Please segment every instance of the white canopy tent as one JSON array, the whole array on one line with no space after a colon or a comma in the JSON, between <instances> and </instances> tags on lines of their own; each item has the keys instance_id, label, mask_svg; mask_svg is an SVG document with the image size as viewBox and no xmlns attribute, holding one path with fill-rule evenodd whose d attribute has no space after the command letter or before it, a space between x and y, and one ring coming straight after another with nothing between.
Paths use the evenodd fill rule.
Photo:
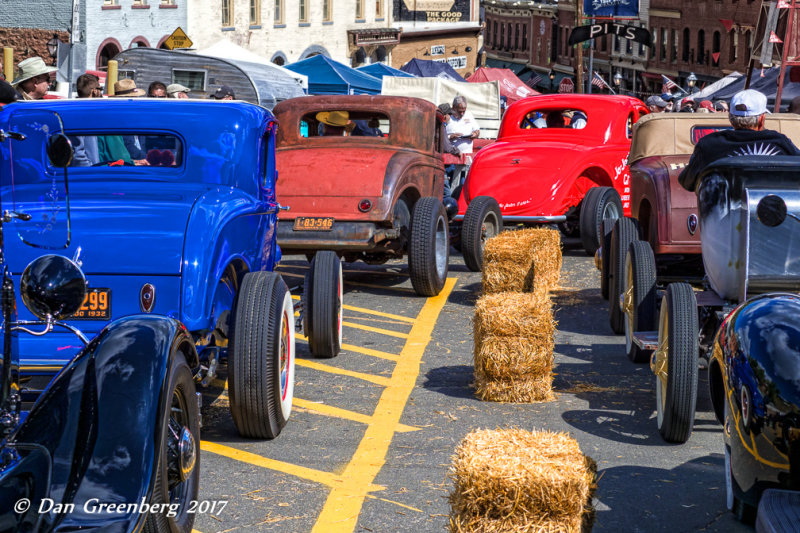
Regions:
<instances>
[{"instance_id":1,"label":"white canopy tent","mask_svg":"<svg viewBox=\"0 0 800 533\"><path fill-rule=\"evenodd\" d=\"M242 61L264 65L280 70L285 74L296 79L306 93L308 90L308 76L297 73L271 62L267 59L249 50L227 40L221 40L204 49L195 50L196 54L224 59Z\"/></svg>"}]
</instances>

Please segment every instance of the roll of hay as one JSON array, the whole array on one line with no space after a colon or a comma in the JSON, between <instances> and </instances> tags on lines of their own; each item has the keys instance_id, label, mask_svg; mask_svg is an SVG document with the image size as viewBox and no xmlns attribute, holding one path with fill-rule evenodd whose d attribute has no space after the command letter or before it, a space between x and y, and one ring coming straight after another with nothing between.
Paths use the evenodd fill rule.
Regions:
<instances>
[{"instance_id":1,"label":"roll of hay","mask_svg":"<svg viewBox=\"0 0 800 533\"><path fill-rule=\"evenodd\" d=\"M454 489L450 496L450 532L579 532L583 526L590 530L592 516L591 499L595 486L596 467L591 459L583 455L576 441L564 433L515 429L499 430L476 430L467 435L459 445L453 457L450 474L454 482Z\"/></svg>"},{"instance_id":2,"label":"roll of hay","mask_svg":"<svg viewBox=\"0 0 800 533\"><path fill-rule=\"evenodd\" d=\"M520 230L502 232L485 243L482 278L484 293L488 294L511 291L522 291L529 292L534 290L545 292L558 284L562 262L560 232L547 228L532 228Z\"/></svg>"},{"instance_id":3,"label":"roll of hay","mask_svg":"<svg viewBox=\"0 0 800 533\"><path fill-rule=\"evenodd\" d=\"M480 298L476 304L473 322L475 383L476 393L481 400L519 403L552 400L552 376L555 326L551 302L548 296L539 292L530 293L510 292L506 293L486 295Z\"/></svg>"}]
</instances>

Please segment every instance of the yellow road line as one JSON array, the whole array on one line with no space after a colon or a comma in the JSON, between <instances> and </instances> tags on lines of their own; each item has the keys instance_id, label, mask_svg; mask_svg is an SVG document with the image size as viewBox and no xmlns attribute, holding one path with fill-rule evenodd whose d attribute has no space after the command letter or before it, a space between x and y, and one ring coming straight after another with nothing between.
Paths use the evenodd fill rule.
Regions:
<instances>
[{"instance_id":1,"label":"yellow road line","mask_svg":"<svg viewBox=\"0 0 800 533\"><path fill-rule=\"evenodd\" d=\"M341 489L345 483L341 476L328 472L308 468L272 459L224 445L208 441L201 441L201 450L249 464L284 473L331 487ZM386 489L382 485L370 484L366 492L372 492Z\"/></svg>"},{"instance_id":2,"label":"yellow road line","mask_svg":"<svg viewBox=\"0 0 800 533\"><path fill-rule=\"evenodd\" d=\"M293 397L293 405L316 413L322 415L363 423L368 425L374 421L373 417L371 416L356 412L310 401ZM408 432L421 430L420 428L399 423L396 432Z\"/></svg>"},{"instance_id":3,"label":"yellow road line","mask_svg":"<svg viewBox=\"0 0 800 533\"><path fill-rule=\"evenodd\" d=\"M351 531L355 529L369 487L385 463L387 452L408 399L414 388L425 349L430 341L434 326L456 282L456 278L448 278L440 294L427 300L418 316L392 375L391 381L383 392L373 414L374 423L368 426L355 454L340 476L343 484L332 489L314 527L311 532Z\"/></svg>"},{"instance_id":4,"label":"yellow road line","mask_svg":"<svg viewBox=\"0 0 800 533\"><path fill-rule=\"evenodd\" d=\"M378 497L367 493L366 497L372 499L378 500L396 505L410 510L422 513L422 510L400 503L396 501Z\"/></svg>"},{"instance_id":5,"label":"yellow road line","mask_svg":"<svg viewBox=\"0 0 800 533\"><path fill-rule=\"evenodd\" d=\"M384 335L399 338L409 338L409 334L401 332L370 326L360 324L348 321L342 321L342 325L361 330L378 333Z\"/></svg>"},{"instance_id":6,"label":"yellow road line","mask_svg":"<svg viewBox=\"0 0 800 533\"><path fill-rule=\"evenodd\" d=\"M359 379L383 386L387 386L391 383L389 378L370 374L346 370L329 365L316 362L304 359L295 359L295 363L297 366L301 366L333 374L343 375Z\"/></svg>"},{"instance_id":7,"label":"yellow road line","mask_svg":"<svg viewBox=\"0 0 800 533\"><path fill-rule=\"evenodd\" d=\"M387 360L394 361L399 361L399 355L392 354L390 353L363 347L343 343L341 347L345 350L375 357Z\"/></svg>"},{"instance_id":8,"label":"yellow road line","mask_svg":"<svg viewBox=\"0 0 800 533\"><path fill-rule=\"evenodd\" d=\"M416 318L407 317L383 312L360 307L353 306L349 305L343 305L343 309L354 311L365 314L379 316L392 319L398 321L410 323L415 323Z\"/></svg>"},{"instance_id":9,"label":"yellow road line","mask_svg":"<svg viewBox=\"0 0 800 533\"><path fill-rule=\"evenodd\" d=\"M366 283L360 282L353 282L346 279L345 284L348 287L352 286L356 286L368 288L372 288L397 291L410 293L414 293L413 288L405 287L397 287L375 284Z\"/></svg>"}]
</instances>

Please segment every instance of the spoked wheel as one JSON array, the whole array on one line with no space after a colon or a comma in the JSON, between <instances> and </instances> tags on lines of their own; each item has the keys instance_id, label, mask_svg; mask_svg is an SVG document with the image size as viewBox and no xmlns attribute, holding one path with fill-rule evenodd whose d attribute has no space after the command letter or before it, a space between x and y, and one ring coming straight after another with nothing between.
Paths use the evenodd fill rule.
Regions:
<instances>
[{"instance_id":1,"label":"spoked wheel","mask_svg":"<svg viewBox=\"0 0 800 533\"><path fill-rule=\"evenodd\" d=\"M650 331L654 329L656 309L656 292L655 261L653 253L649 243L639 240L632 242L629 246L625 264L625 279L622 310L625 316L624 324L625 328L626 351L630 360L636 363L648 362L649 352L642 349L633 342L633 332L638 331Z\"/></svg>"},{"instance_id":2,"label":"spoked wheel","mask_svg":"<svg viewBox=\"0 0 800 533\"><path fill-rule=\"evenodd\" d=\"M502 230L503 223L500 208L496 200L487 196L480 196L471 201L464 217L462 229L462 253L467 267L474 272L481 271L483 259L483 251L486 241L495 236Z\"/></svg>"},{"instance_id":3,"label":"spoked wheel","mask_svg":"<svg viewBox=\"0 0 800 533\"><path fill-rule=\"evenodd\" d=\"M343 290L341 262L335 253L331 251L320 251L312 260L304 285L304 331L308 339L309 346L312 356L324 358L332 358L339 354L342 346L342 318Z\"/></svg>"},{"instance_id":4,"label":"spoked wheel","mask_svg":"<svg viewBox=\"0 0 800 533\"><path fill-rule=\"evenodd\" d=\"M191 372L182 353L173 353L169 375L168 399L165 403L165 410L162 414L161 446L159 454L154 491L151 497L151 504L175 505L176 512L148 513L144 529L148 533L174 532L178 533L191 532L195 514L189 511L189 503L197 499L199 483L199 408L195 394L195 388Z\"/></svg>"},{"instance_id":5,"label":"spoked wheel","mask_svg":"<svg viewBox=\"0 0 800 533\"><path fill-rule=\"evenodd\" d=\"M443 204L438 198L430 197L424 197L417 201L414 207L414 212L411 222L411 237L408 247L408 256L410 275L415 292L422 296L435 296L442 290L447 277L449 257L448 226L446 213Z\"/></svg>"},{"instance_id":6,"label":"spoked wheel","mask_svg":"<svg viewBox=\"0 0 800 533\"><path fill-rule=\"evenodd\" d=\"M256 438L276 438L289 419L293 398L295 367L295 346L294 309L288 289L279 275L273 272L248 272L244 277L234 310L233 329L229 347L229 384L230 408L236 428L243 437Z\"/></svg>"},{"instance_id":7,"label":"spoked wheel","mask_svg":"<svg viewBox=\"0 0 800 533\"><path fill-rule=\"evenodd\" d=\"M611 329L618 334L624 333L624 322L625 318L620 306L619 298L624 289L624 274L625 260L630 243L638 239L638 230L632 218L619 218L615 223L611 236L610 245L608 277L609 289L609 318Z\"/></svg>"},{"instance_id":8,"label":"spoked wheel","mask_svg":"<svg viewBox=\"0 0 800 533\"><path fill-rule=\"evenodd\" d=\"M686 442L691 435L694 421L697 393L698 371L698 338L699 332L696 300L691 286L686 283L673 283L668 286L662 302L659 320L658 346L651 360L651 367L656 377L657 421L659 432L665 441L681 443Z\"/></svg>"},{"instance_id":9,"label":"spoked wheel","mask_svg":"<svg viewBox=\"0 0 800 533\"><path fill-rule=\"evenodd\" d=\"M585 250L591 257L601 245L603 234L603 221L607 219L617 219L623 216L622 202L616 190L611 187L595 187L588 190L582 202L579 219L581 239Z\"/></svg>"}]
</instances>

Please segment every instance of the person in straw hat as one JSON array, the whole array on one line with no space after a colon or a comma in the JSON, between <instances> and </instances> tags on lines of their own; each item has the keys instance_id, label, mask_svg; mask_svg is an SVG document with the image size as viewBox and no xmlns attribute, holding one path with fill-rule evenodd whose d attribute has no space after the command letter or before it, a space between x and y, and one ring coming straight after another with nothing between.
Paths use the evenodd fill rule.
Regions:
<instances>
[{"instance_id":1,"label":"person in straw hat","mask_svg":"<svg viewBox=\"0 0 800 533\"><path fill-rule=\"evenodd\" d=\"M140 97L145 95L145 91L137 88L135 81L131 79L124 79L117 81L114 85L114 95L110 95L108 96L121 97Z\"/></svg>"},{"instance_id":2,"label":"person in straw hat","mask_svg":"<svg viewBox=\"0 0 800 533\"><path fill-rule=\"evenodd\" d=\"M343 136L348 134L354 129L355 124L349 120L349 112L337 110L335 111L324 111L316 113L316 118L320 123L319 136Z\"/></svg>"},{"instance_id":3,"label":"person in straw hat","mask_svg":"<svg viewBox=\"0 0 800 533\"><path fill-rule=\"evenodd\" d=\"M22 100L38 100L43 98L47 93L50 82L50 74L58 69L52 66L47 66L41 57L36 56L21 61L18 65L18 74L11 84L19 93Z\"/></svg>"}]
</instances>

